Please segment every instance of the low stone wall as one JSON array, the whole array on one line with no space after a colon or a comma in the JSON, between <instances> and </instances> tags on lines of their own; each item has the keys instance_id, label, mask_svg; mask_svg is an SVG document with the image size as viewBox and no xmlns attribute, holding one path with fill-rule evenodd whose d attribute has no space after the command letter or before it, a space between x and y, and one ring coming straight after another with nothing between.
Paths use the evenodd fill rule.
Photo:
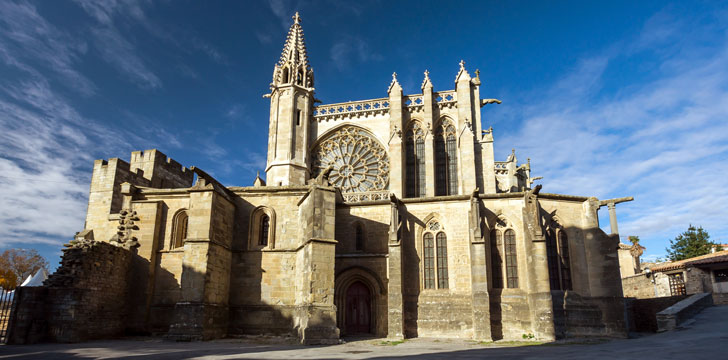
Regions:
<instances>
[{"instance_id":1,"label":"low stone wall","mask_svg":"<svg viewBox=\"0 0 728 360\"><path fill-rule=\"evenodd\" d=\"M686 294L679 296L675 296L646 299L624 299L628 302L627 309L628 315L630 318L630 332L657 332L657 325L656 314L661 311L688 297Z\"/></svg>"},{"instance_id":2,"label":"low stone wall","mask_svg":"<svg viewBox=\"0 0 728 360\"><path fill-rule=\"evenodd\" d=\"M674 330L679 325L707 307L712 305L712 294L708 293L701 293L699 294L695 294L671 306L664 310L657 313L657 320L658 332Z\"/></svg>"},{"instance_id":3,"label":"low stone wall","mask_svg":"<svg viewBox=\"0 0 728 360\"><path fill-rule=\"evenodd\" d=\"M72 246L63 250L61 265L56 272L47 279L42 287L19 288L13 308L13 315L10 320L8 340L8 344L24 344L40 342L78 342L87 340L120 336L124 334L128 299L128 270L133 254L129 250L103 242L83 240L74 242Z\"/></svg>"},{"instance_id":4,"label":"low stone wall","mask_svg":"<svg viewBox=\"0 0 728 360\"><path fill-rule=\"evenodd\" d=\"M625 321L624 314L625 305L623 297L583 297L571 291L567 291L563 299L564 317L565 337L612 337L623 338L627 336L627 325Z\"/></svg>"},{"instance_id":5,"label":"low stone wall","mask_svg":"<svg viewBox=\"0 0 728 360\"><path fill-rule=\"evenodd\" d=\"M668 277L664 273L658 272L656 273L650 273L648 277L646 273L638 274L622 278L622 284L624 297L641 299L663 297L671 296Z\"/></svg>"}]
</instances>

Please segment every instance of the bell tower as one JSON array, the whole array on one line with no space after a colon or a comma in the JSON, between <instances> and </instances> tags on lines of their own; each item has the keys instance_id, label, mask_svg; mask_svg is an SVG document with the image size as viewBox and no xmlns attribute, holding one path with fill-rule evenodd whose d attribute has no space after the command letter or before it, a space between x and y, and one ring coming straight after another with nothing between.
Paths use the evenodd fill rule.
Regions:
<instances>
[{"instance_id":1,"label":"bell tower","mask_svg":"<svg viewBox=\"0 0 728 360\"><path fill-rule=\"evenodd\" d=\"M297 11L293 18L294 22L289 30L280 60L274 67L273 78L271 85L271 93L264 96L270 98L271 103L270 110L269 132L266 175L268 186L304 185L309 176L308 164L308 143L309 119L312 115L314 96L314 83L313 70L309 65L300 17Z\"/></svg>"}]
</instances>

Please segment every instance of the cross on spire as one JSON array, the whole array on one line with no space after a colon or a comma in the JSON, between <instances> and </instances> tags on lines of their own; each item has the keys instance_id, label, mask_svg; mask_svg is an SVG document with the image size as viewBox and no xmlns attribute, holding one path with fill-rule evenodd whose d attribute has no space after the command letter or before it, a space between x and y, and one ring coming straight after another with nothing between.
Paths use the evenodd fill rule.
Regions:
<instances>
[{"instance_id":1,"label":"cross on spire","mask_svg":"<svg viewBox=\"0 0 728 360\"><path fill-rule=\"evenodd\" d=\"M299 12L295 12L294 16L291 18L294 19L294 24L300 24L300 19Z\"/></svg>"}]
</instances>

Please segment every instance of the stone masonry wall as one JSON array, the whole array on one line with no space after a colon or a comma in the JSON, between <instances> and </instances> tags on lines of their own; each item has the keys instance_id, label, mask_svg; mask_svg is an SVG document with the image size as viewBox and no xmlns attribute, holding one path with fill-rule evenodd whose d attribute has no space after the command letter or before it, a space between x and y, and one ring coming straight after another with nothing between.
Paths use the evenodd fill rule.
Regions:
<instances>
[{"instance_id":1,"label":"stone masonry wall","mask_svg":"<svg viewBox=\"0 0 728 360\"><path fill-rule=\"evenodd\" d=\"M19 288L15 305L15 315L10 324L9 344L21 344L37 342L75 342L120 336L125 333L125 320L129 309L126 308L128 291L128 269L133 256L131 251L105 242L89 241L79 241L64 250L60 268L45 281L44 286L32 288Z\"/></svg>"}]
</instances>

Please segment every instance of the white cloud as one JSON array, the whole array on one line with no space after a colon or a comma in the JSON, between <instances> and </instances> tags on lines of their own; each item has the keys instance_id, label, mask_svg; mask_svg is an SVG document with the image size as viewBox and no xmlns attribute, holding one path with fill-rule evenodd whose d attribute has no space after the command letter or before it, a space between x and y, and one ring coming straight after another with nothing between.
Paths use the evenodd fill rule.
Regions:
<instances>
[{"instance_id":1,"label":"white cloud","mask_svg":"<svg viewBox=\"0 0 728 360\"><path fill-rule=\"evenodd\" d=\"M619 228L622 234L639 236L652 255L662 253L668 240L686 229L689 223L702 226L713 235L725 238L728 232L724 211L720 210L728 200L728 192L721 190L721 181L728 173L728 87L728 40L720 38L709 48L700 48L682 39L701 26L694 23L667 22L665 13L659 13L644 26L651 33L638 36L634 43L618 44L600 55L585 58L551 88L543 89L522 103L529 103L521 111L522 120L518 130L497 139L496 144L505 147L496 153L505 156L506 150L515 145L521 157L530 156L534 176L544 176L544 191L580 195L594 195L605 198L635 195L635 202L618 205ZM645 81L623 84L622 89L610 95L602 86L611 66L622 60L648 51L661 61ZM681 27L694 27L689 32Z\"/></svg>"},{"instance_id":2,"label":"white cloud","mask_svg":"<svg viewBox=\"0 0 728 360\"><path fill-rule=\"evenodd\" d=\"M157 88L162 86L161 80L150 70L142 59L137 54L134 46L129 42L114 28L93 29L92 33L95 39L96 47L101 52L101 56L123 74L128 76L132 81L145 88Z\"/></svg>"},{"instance_id":3,"label":"white cloud","mask_svg":"<svg viewBox=\"0 0 728 360\"><path fill-rule=\"evenodd\" d=\"M363 63L373 61L379 61L383 60L383 56L380 54L373 51L367 42L360 38L354 37L346 36L332 46L329 54L334 66L341 71L345 70L355 63Z\"/></svg>"},{"instance_id":4,"label":"white cloud","mask_svg":"<svg viewBox=\"0 0 728 360\"><path fill-rule=\"evenodd\" d=\"M38 14L37 9L29 3L5 1L0 3L0 58L5 64L37 77L39 74L29 62L36 62L53 71L62 78L68 87L86 96L92 95L96 90L96 86L87 78L73 67L87 50L86 42L75 39L65 32L55 27Z\"/></svg>"}]
</instances>

